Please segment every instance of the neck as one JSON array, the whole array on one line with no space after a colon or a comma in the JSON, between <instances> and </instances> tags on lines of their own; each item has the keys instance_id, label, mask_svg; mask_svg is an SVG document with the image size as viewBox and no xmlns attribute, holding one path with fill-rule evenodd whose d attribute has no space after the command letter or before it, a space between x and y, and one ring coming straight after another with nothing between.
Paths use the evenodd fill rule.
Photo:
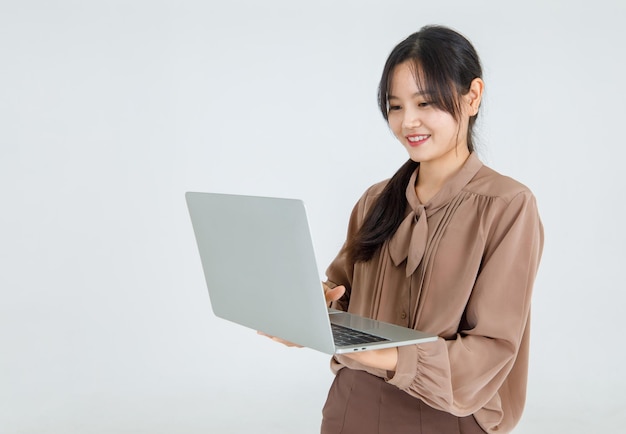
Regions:
<instances>
[{"instance_id":1,"label":"neck","mask_svg":"<svg viewBox=\"0 0 626 434\"><path fill-rule=\"evenodd\" d=\"M416 192L418 197L422 203L428 202L442 187L446 182L450 178L459 171L466 161L470 154L469 150L465 147L453 150L446 159L439 159L435 161L420 162L418 177L416 187Z\"/></svg>"}]
</instances>

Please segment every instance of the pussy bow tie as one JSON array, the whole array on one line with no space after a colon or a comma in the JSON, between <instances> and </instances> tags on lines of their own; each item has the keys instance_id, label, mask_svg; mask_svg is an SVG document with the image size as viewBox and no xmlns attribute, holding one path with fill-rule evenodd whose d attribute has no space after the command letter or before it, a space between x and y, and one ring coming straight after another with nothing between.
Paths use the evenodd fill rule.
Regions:
<instances>
[{"instance_id":1,"label":"pussy bow tie","mask_svg":"<svg viewBox=\"0 0 626 434\"><path fill-rule=\"evenodd\" d=\"M389 249L391 257L395 265L398 266L406 259L406 276L413 274L419 265L423 257L426 245L428 234L427 211L424 206L420 204L412 209L399 226L389 243Z\"/></svg>"},{"instance_id":2,"label":"pussy bow tie","mask_svg":"<svg viewBox=\"0 0 626 434\"><path fill-rule=\"evenodd\" d=\"M437 194L425 205L419 201L415 188L419 167L412 175L406 188L406 196L410 211L401 223L389 243L389 251L394 264L399 267L406 258L406 277L412 275L422 261L428 239L428 217L449 204L474 177L483 165L474 153L471 153L461 169L451 179L447 181Z\"/></svg>"}]
</instances>

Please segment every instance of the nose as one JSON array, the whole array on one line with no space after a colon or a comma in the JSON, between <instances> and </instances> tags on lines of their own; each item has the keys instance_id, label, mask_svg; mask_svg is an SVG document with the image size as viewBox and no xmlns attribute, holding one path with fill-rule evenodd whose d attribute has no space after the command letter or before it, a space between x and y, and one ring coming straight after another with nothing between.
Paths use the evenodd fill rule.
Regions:
<instances>
[{"instance_id":1,"label":"nose","mask_svg":"<svg viewBox=\"0 0 626 434\"><path fill-rule=\"evenodd\" d=\"M412 129L421 126L421 118L418 110L411 108L406 108L404 114L402 126L407 129Z\"/></svg>"}]
</instances>

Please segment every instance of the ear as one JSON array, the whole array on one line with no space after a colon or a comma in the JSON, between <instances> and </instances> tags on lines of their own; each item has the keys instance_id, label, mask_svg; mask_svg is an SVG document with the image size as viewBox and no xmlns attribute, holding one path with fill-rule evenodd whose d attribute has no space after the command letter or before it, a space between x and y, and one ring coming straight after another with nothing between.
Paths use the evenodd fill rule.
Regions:
<instances>
[{"instance_id":1,"label":"ear","mask_svg":"<svg viewBox=\"0 0 626 434\"><path fill-rule=\"evenodd\" d=\"M468 92L464 96L464 98L468 104L468 111L470 116L474 116L477 115L481 102L484 89L484 81L480 78L474 78L471 83Z\"/></svg>"}]
</instances>

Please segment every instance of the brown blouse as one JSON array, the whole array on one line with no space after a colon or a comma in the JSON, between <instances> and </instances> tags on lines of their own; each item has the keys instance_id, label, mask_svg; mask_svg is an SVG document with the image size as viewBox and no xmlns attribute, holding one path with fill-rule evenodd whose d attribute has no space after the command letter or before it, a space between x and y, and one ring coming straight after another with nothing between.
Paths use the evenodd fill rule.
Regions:
<instances>
[{"instance_id":1,"label":"brown blouse","mask_svg":"<svg viewBox=\"0 0 626 434\"><path fill-rule=\"evenodd\" d=\"M436 342L398 347L399 358L395 374L363 366L343 356L334 356L331 365L334 372L344 367L368 371L436 409L460 416L473 415L485 431L503 433L510 432L520 419L525 400L528 364L530 303L532 288L543 248L543 230L534 197L527 187L484 166L473 153L464 165L427 204L421 204L415 192L416 170L406 188L407 204L406 217L395 234L369 262L349 264L343 248L327 270L329 286L346 285L347 292L333 307L380 320L437 334L440 338ZM369 209L386 185L386 181L371 186L356 204L349 221L348 238L356 232Z\"/></svg>"}]
</instances>

